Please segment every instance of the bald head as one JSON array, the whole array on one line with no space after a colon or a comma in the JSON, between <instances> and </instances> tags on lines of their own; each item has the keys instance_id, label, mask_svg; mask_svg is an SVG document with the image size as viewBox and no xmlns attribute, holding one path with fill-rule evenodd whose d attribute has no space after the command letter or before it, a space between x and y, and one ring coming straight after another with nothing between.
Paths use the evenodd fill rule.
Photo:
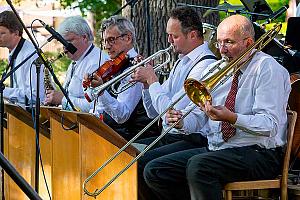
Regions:
<instances>
[{"instance_id":1,"label":"bald head","mask_svg":"<svg viewBox=\"0 0 300 200\"><path fill-rule=\"evenodd\" d=\"M218 27L218 31L221 30L229 30L235 32L241 36L244 37L251 37L254 41L255 34L253 25L251 21L247 18L241 15L233 15L226 18L220 23Z\"/></svg>"},{"instance_id":2,"label":"bald head","mask_svg":"<svg viewBox=\"0 0 300 200\"><path fill-rule=\"evenodd\" d=\"M219 25L217 31L217 38L220 54L227 57L231 60L235 58L240 56L241 53L254 43L254 29L252 23L252 22L245 17L240 15L233 15L223 20Z\"/></svg>"}]
</instances>

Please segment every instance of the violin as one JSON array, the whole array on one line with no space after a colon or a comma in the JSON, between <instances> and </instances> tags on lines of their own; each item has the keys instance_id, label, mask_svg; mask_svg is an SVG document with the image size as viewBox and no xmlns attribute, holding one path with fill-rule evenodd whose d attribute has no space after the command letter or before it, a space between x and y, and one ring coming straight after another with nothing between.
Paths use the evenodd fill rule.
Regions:
<instances>
[{"instance_id":1,"label":"violin","mask_svg":"<svg viewBox=\"0 0 300 200\"><path fill-rule=\"evenodd\" d=\"M97 74L98 76L102 78L103 82L105 82L112 78L112 76L116 75L117 73L121 71L128 66L128 65L130 61L128 56L126 53L122 52L115 58L111 60L109 60L103 63L96 71L92 73L88 79L89 80L84 80L82 84L85 89L86 89L91 86L91 82L92 80L93 74Z\"/></svg>"}]
</instances>

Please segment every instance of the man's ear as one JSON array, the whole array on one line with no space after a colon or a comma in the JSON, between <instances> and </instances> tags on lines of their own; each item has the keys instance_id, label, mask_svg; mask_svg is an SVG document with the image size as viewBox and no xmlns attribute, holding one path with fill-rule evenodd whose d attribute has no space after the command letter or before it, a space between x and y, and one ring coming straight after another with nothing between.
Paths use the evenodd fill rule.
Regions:
<instances>
[{"instance_id":1,"label":"man's ear","mask_svg":"<svg viewBox=\"0 0 300 200\"><path fill-rule=\"evenodd\" d=\"M83 37L83 38L87 43L88 41L88 36L89 35L85 34L81 36Z\"/></svg>"},{"instance_id":2,"label":"man's ear","mask_svg":"<svg viewBox=\"0 0 300 200\"><path fill-rule=\"evenodd\" d=\"M193 30L193 31L190 32L189 35L190 33L190 38L193 39L197 39L198 37L198 33L197 32Z\"/></svg>"},{"instance_id":3,"label":"man's ear","mask_svg":"<svg viewBox=\"0 0 300 200\"><path fill-rule=\"evenodd\" d=\"M13 31L9 31L12 33L18 36L19 36L20 32L17 30Z\"/></svg>"},{"instance_id":4,"label":"man's ear","mask_svg":"<svg viewBox=\"0 0 300 200\"><path fill-rule=\"evenodd\" d=\"M253 38L250 37L246 39L246 44L247 48L255 42Z\"/></svg>"},{"instance_id":5,"label":"man's ear","mask_svg":"<svg viewBox=\"0 0 300 200\"><path fill-rule=\"evenodd\" d=\"M132 42L133 44L133 38L131 33L128 33L126 37L126 41L131 44Z\"/></svg>"}]
</instances>

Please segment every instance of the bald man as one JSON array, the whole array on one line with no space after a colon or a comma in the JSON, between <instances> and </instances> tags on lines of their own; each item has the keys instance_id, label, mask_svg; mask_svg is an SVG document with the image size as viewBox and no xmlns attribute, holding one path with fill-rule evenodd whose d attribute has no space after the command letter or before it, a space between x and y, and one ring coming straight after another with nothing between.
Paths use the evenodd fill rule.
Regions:
<instances>
[{"instance_id":1,"label":"bald man","mask_svg":"<svg viewBox=\"0 0 300 200\"><path fill-rule=\"evenodd\" d=\"M156 196L156 199L173 200L179 199L206 200L222 200L222 188L227 182L248 180L269 179L275 178L280 173L282 157L282 148L286 141L286 134L287 120L286 109L290 88L289 75L287 71L270 56L262 52L257 52L250 61L233 76L226 81L212 93L212 103L207 102L201 109L197 108L185 118L178 128L183 129L185 133L200 132L208 138L209 148L196 148L167 155L153 160L146 165L144 172L144 177L148 186ZM235 15L227 18L220 23L217 30L217 46L223 56L227 56L230 61L236 58L254 42L254 31L251 21L240 15ZM167 119L168 123L174 123L186 110L168 112ZM203 73L202 76L213 67L209 66ZM201 127L200 130L193 127ZM250 52L245 58L250 56ZM229 99L232 101L230 105ZM270 95L271 93L277 96Z\"/></svg>"}]
</instances>

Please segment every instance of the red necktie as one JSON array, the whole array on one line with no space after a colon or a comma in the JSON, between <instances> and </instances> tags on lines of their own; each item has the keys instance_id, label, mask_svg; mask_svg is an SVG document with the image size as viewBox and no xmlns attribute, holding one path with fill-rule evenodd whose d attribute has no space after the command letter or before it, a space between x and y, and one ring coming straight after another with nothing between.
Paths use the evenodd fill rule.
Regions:
<instances>
[{"instance_id":1,"label":"red necktie","mask_svg":"<svg viewBox=\"0 0 300 200\"><path fill-rule=\"evenodd\" d=\"M235 101L238 88L238 78L241 73L240 71L237 71L234 75L231 87L225 102L225 107L229 109L230 111L234 112L235 110ZM223 139L227 142L229 138L230 138L234 136L236 132L236 128L235 128L228 122L221 121L221 130Z\"/></svg>"}]
</instances>

